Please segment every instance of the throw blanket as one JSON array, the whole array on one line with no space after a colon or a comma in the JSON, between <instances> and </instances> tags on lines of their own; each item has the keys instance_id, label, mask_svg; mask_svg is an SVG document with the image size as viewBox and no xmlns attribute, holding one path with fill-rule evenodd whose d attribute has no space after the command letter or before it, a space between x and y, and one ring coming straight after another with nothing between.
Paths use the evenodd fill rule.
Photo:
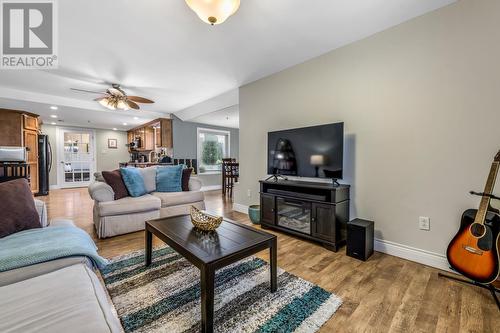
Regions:
<instances>
[{"instance_id":1,"label":"throw blanket","mask_svg":"<svg viewBox=\"0 0 500 333\"><path fill-rule=\"evenodd\" d=\"M0 239L0 272L66 257L75 256L85 256L91 259L98 268L102 268L107 264L107 260L101 257L97 253L97 247L89 235L84 231L78 228L70 226L52 227L32 229L16 233Z\"/></svg>"}]
</instances>

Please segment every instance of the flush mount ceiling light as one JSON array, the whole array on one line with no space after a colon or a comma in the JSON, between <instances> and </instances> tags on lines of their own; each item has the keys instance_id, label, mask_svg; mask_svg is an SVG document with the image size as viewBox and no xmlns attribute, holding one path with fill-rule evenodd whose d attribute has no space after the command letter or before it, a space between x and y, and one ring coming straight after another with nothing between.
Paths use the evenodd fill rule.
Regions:
<instances>
[{"instance_id":1,"label":"flush mount ceiling light","mask_svg":"<svg viewBox=\"0 0 500 333\"><path fill-rule=\"evenodd\" d=\"M235 13L238 9L240 5L240 0L185 0L187 4L198 16L201 20L207 23L212 25L219 24L223 23L227 18Z\"/></svg>"}]
</instances>

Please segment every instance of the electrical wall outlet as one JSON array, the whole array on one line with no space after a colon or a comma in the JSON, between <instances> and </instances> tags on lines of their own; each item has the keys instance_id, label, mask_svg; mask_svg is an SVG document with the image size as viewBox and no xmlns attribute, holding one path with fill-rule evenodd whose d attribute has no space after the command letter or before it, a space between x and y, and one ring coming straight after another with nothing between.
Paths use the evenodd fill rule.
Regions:
<instances>
[{"instance_id":1,"label":"electrical wall outlet","mask_svg":"<svg viewBox=\"0 0 500 333\"><path fill-rule=\"evenodd\" d=\"M421 217L423 216L419 217L419 228L420 230L424 230L429 231L430 229L430 218L428 217Z\"/></svg>"},{"instance_id":2,"label":"electrical wall outlet","mask_svg":"<svg viewBox=\"0 0 500 333\"><path fill-rule=\"evenodd\" d=\"M250 197L248 198L252 197L252 193L251 189L247 189L247 197Z\"/></svg>"}]
</instances>

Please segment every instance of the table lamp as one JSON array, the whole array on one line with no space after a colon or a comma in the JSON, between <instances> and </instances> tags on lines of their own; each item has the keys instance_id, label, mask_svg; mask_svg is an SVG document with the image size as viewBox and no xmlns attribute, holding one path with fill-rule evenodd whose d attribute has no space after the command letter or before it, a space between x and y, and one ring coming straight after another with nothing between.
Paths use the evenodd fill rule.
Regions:
<instances>
[{"instance_id":1,"label":"table lamp","mask_svg":"<svg viewBox=\"0 0 500 333\"><path fill-rule=\"evenodd\" d=\"M324 165L325 161L324 155L311 155L310 160L310 164L314 166L315 166L315 177L319 177L319 167Z\"/></svg>"}]
</instances>

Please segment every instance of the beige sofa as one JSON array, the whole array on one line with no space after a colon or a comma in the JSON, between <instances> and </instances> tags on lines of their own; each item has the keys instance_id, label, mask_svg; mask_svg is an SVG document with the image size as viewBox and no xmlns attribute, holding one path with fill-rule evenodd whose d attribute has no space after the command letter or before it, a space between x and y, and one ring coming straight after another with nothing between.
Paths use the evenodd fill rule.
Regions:
<instances>
[{"instance_id":1,"label":"beige sofa","mask_svg":"<svg viewBox=\"0 0 500 333\"><path fill-rule=\"evenodd\" d=\"M145 221L157 218L189 214L189 210L192 205L200 209L205 209L204 195L201 191L202 183L197 177L191 177L189 183L189 191L179 192L158 192L154 191L148 194L138 197L126 197L115 201L113 189L96 175L96 181L90 184L88 188L90 196L94 201L93 214L93 218L95 229L99 238L105 238L137 231L144 230L145 225Z\"/></svg>"},{"instance_id":2,"label":"beige sofa","mask_svg":"<svg viewBox=\"0 0 500 333\"><path fill-rule=\"evenodd\" d=\"M83 264L79 264L66 267L16 283L0 287L0 332L70 332L74 333L99 332L122 332L121 324L114 311L113 305L108 301L107 294L95 273L87 266Z\"/></svg>"},{"instance_id":3,"label":"beige sofa","mask_svg":"<svg viewBox=\"0 0 500 333\"><path fill-rule=\"evenodd\" d=\"M120 322L103 286L93 269L91 261L85 257L67 257L59 259L28 266L0 273L0 332L70 332L74 333L85 332L102 332L117 333L123 331ZM69 225L74 226L72 222L67 220L52 220L48 226L46 207L43 202L35 199L35 204L39 214L42 227L49 227L63 225Z\"/></svg>"}]
</instances>

